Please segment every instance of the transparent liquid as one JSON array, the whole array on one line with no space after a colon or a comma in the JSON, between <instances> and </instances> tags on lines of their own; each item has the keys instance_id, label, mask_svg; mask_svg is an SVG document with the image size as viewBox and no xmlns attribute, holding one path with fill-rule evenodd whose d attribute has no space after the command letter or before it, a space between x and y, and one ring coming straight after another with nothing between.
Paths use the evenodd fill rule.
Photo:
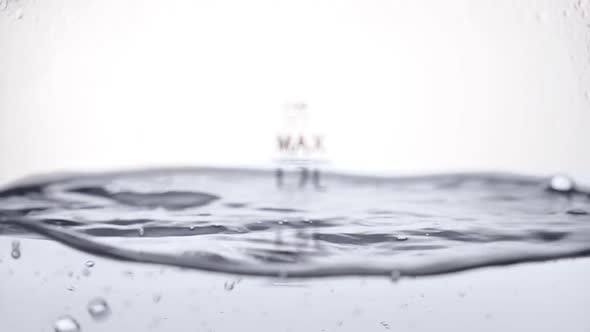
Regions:
<instances>
[{"instance_id":1,"label":"transparent liquid","mask_svg":"<svg viewBox=\"0 0 590 332\"><path fill-rule=\"evenodd\" d=\"M153 263L236 274L300 278L351 275L390 275L394 278L448 273L478 267L587 255L590 251L590 200L587 193L575 189L564 179L555 178L552 184L548 179L498 174L456 174L401 178L365 177L292 171L285 173L258 170L222 169L187 169L86 175L44 180L10 188L0 193L4 233L33 233L49 237L79 250L116 259Z\"/></svg>"},{"instance_id":2,"label":"transparent liquid","mask_svg":"<svg viewBox=\"0 0 590 332\"><path fill-rule=\"evenodd\" d=\"M21 182L0 192L2 225L0 274L4 275L0 305L1 327L24 330L80 327L82 331L170 330L183 331L281 330L378 331L392 329L431 330L435 328L477 329L490 331L515 327L549 331L564 323L569 330L582 331L590 325L583 311L590 302L584 277L590 273L586 259L574 265L568 262L511 268L487 269L465 275L452 272L482 267L587 255L590 245L590 200L584 191L565 180L498 174L455 174L400 178L381 178L321 173L316 182L311 176L305 182L298 171L285 172L280 182L273 170L205 169L176 169L38 178ZM419 278L405 282L408 277L445 274L444 279ZM15 301L25 295L30 299L24 306ZM28 321L22 322L20 310L27 310ZM539 310L552 310L550 315L538 317ZM9 256L18 247L18 258Z\"/></svg>"}]
</instances>

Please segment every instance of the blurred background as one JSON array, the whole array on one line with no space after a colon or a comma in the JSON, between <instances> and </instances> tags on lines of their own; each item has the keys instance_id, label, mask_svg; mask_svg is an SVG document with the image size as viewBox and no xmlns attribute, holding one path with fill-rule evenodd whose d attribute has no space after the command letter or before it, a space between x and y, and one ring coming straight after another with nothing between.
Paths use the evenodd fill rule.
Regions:
<instances>
[{"instance_id":1,"label":"blurred background","mask_svg":"<svg viewBox=\"0 0 590 332\"><path fill-rule=\"evenodd\" d=\"M364 0L138 1L83 0L0 0L0 184L33 173L186 165L269 166L275 156L278 124L285 103L305 102L312 126L325 137L326 154L333 169L378 173L411 173L494 170L537 174L568 173L579 179L590 180L590 1L578 0L454 0L442 1Z\"/></svg>"}]
</instances>

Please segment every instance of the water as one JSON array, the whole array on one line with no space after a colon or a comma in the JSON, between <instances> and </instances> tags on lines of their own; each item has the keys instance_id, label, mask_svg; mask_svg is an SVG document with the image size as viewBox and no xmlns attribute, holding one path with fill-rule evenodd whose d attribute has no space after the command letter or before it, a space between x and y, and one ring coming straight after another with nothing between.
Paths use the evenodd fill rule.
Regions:
<instances>
[{"instance_id":1,"label":"water","mask_svg":"<svg viewBox=\"0 0 590 332\"><path fill-rule=\"evenodd\" d=\"M87 253L111 259L141 262L238 275L252 275L278 277L283 279L340 276L384 276L394 281L403 278L451 273L481 267L590 255L590 201L588 193L566 177L543 178L506 174L453 174L413 177L378 177L326 174L313 181L302 181L297 171L287 172L278 182L273 171L203 168L198 169L176 169L48 177L23 181L0 192L0 233L18 237L43 236ZM81 274L88 276L94 263L88 260ZM231 291L235 285L229 281L224 288Z\"/></svg>"},{"instance_id":2,"label":"water","mask_svg":"<svg viewBox=\"0 0 590 332\"><path fill-rule=\"evenodd\" d=\"M561 170L580 175L590 169L589 143L590 59L589 1L368 1L214 2L93 2L74 4L61 1L0 0L1 86L0 111L1 181L39 170L122 167L159 163L190 164L209 160L227 164L267 162L276 127L270 122L283 103L299 99L310 106L310 128L326 137L328 158L337 166L418 172L437 170L500 168L544 173ZM42 179L14 186L15 191L0 198L0 331L47 331L58 316L71 315L85 331L251 331L319 331L422 330L565 331L590 330L588 269L575 269L589 260L566 258L587 255L588 202L585 193L566 177L535 178L497 174L461 174L405 179L375 179L310 173L307 181L288 173L279 189L272 172L173 170ZM105 298L114 314L96 323L86 310L90 299ZM550 261L542 264L504 264Z\"/></svg>"},{"instance_id":3,"label":"water","mask_svg":"<svg viewBox=\"0 0 590 332\"><path fill-rule=\"evenodd\" d=\"M11 257L14 259L18 259L21 257L20 246L20 242L17 240L16 240L12 242L12 244Z\"/></svg>"},{"instance_id":4,"label":"water","mask_svg":"<svg viewBox=\"0 0 590 332\"><path fill-rule=\"evenodd\" d=\"M96 320L100 320L104 319L110 315L110 309L106 301L102 298L95 298L89 302L87 308L88 312L92 318Z\"/></svg>"},{"instance_id":5,"label":"water","mask_svg":"<svg viewBox=\"0 0 590 332\"><path fill-rule=\"evenodd\" d=\"M575 185L573 181L569 178L567 176L561 175L556 175L551 178L549 185L549 189L558 192L565 192L563 193L571 192L575 189Z\"/></svg>"},{"instance_id":6,"label":"water","mask_svg":"<svg viewBox=\"0 0 590 332\"><path fill-rule=\"evenodd\" d=\"M56 320L54 324L54 331L57 332L77 332L81 331L79 323L73 318L69 316L63 316Z\"/></svg>"}]
</instances>

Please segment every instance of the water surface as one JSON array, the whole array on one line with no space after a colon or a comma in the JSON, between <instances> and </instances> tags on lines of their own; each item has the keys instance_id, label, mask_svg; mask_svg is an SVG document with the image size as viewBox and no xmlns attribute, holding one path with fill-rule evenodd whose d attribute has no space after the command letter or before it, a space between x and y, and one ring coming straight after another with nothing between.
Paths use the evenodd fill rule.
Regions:
<instances>
[{"instance_id":1,"label":"water surface","mask_svg":"<svg viewBox=\"0 0 590 332\"><path fill-rule=\"evenodd\" d=\"M442 274L480 267L589 255L590 251L590 200L587 193L568 185L567 180L504 174L448 174L413 177L377 177L295 171L279 172L264 170L193 168L39 177L19 182L0 191L0 233L19 237L44 236L85 252L115 259L177 266L187 268L235 274L301 278L354 275L382 275L394 278Z\"/></svg>"}]
</instances>

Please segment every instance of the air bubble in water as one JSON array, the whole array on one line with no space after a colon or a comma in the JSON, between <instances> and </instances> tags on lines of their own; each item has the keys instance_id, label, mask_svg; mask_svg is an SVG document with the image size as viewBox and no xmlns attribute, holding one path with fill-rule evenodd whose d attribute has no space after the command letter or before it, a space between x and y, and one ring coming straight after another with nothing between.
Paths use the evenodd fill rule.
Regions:
<instances>
[{"instance_id":1,"label":"air bubble in water","mask_svg":"<svg viewBox=\"0 0 590 332\"><path fill-rule=\"evenodd\" d=\"M16 240L12 242L12 246L11 257L14 259L19 259L21 256L20 246L20 242L17 240Z\"/></svg>"},{"instance_id":2,"label":"air bubble in water","mask_svg":"<svg viewBox=\"0 0 590 332\"><path fill-rule=\"evenodd\" d=\"M110 309L108 305L104 299L100 298L95 298L88 303L87 309L91 317L96 320L104 319L110 315Z\"/></svg>"},{"instance_id":3,"label":"air bubble in water","mask_svg":"<svg viewBox=\"0 0 590 332\"><path fill-rule=\"evenodd\" d=\"M233 281L229 282L225 282L224 287L225 290L227 291L231 291L233 290L235 286L235 282Z\"/></svg>"},{"instance_id":4,"label":"air bubble in water","mask_svg":"<svg viewBox=\"0 0 590 332\"><path fill-rule=\"evenodd\" d=\"M54 331L57 332L79 332L80 330L80 326L78 322L70 316L63 316L59 318L54 322Z\"/></svg>"},{"instance_id":5,"label":"air bubble in water","mask_svg":"<svg viewBox=\"0 0 590 332\"><path fill-rule=\"evenodd\" d=\"M568 177L564 175L556 175L551 178L548 188L549 190L557 192L568 193L573 191L575 187L573 180Z\"/></svg>"},{"instance_id":6,"label":"air bubble in water","mask_svg":"<svg viewBox=\"0 0 590 332\"><path fill-rule=\"evenodd\" d=\"M89 268L91 268L96 264L92 261L90 260L85 262L85 266Z\"/></svg>"},{"instance_id":7,"label":"air bubble in water","mask_svg":"<svg viewBox=\"0 0 590 332\"><path fill-rule=\"evenodd\" d=\"M404 241L408 240L408 237L404 236L397 236L394 238L398 241Z\"/></svg>"},{"instance_id":8,"label":"air bubble in water","mask_svg":"<svg viewBox=\"0 0 590 332\"><path fill-rule=\"evenodd\" d=\"M392 282L396 282L400 279L401 275L400 271L396 270L392 270L390 274L390 279Z\"/></svg>"}]
</instances>

